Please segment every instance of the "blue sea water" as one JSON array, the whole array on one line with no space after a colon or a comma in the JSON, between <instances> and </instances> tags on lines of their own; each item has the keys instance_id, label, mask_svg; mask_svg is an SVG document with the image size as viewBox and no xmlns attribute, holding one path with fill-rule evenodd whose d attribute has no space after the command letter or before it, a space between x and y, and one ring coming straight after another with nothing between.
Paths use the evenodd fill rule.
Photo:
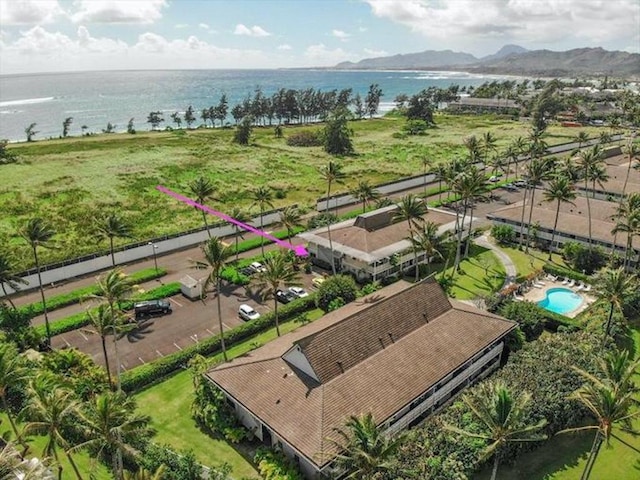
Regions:
<instances>
[{"instance_id":1,"label":"blue sea water","mask_svg":"<svg viewBox=\"0 0 640 480\"><path fill-rule=\"evenodd\" d=\"M366 94L370 84L378 83L383 91L380 112L392 109L394 97L402 93L411 95L431 86L446 87L452 84L463 86L477 86L494 77L457 72L397 71L266 70L156 70L152 71L114 71L0 76L0 139L25 140L24 129L35 121L36 139L61 136L63 119L73 117L70 135L81 135L81 126L87 126L87 132L100 132L109 122L116 125L116 131L124 131L130 118L134 118L134 125L139 131L151 128L145 121L150 111L164 111L165 122L162 126L170 124L169 114L176 111L183 112L191 104L196 112L217 104L221 95L226 94L231 107L259 88L268 96L281 88L302 89L311 87L324 91L335 89L352 88L354 93Z\"/></svg>"}]
</instances>

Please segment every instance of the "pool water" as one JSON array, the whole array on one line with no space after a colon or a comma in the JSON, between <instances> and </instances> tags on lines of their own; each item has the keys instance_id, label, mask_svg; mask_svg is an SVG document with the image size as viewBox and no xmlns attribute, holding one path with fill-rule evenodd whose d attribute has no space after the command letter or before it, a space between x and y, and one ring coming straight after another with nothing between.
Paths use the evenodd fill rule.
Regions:
<instances>
[{"instance_id":1,"label":"pool water","mask_svg":"<svg viewBox=\"0 0 640 480\"><path fill-rule=\"evenodd\" d=\"M567 313L574 310L580 306L583 301L583 297L569 289L565 288L551 288L546 291L546 298L538 302L539 306L553 312L561 314Z\"/></svg>"}]
</instances>

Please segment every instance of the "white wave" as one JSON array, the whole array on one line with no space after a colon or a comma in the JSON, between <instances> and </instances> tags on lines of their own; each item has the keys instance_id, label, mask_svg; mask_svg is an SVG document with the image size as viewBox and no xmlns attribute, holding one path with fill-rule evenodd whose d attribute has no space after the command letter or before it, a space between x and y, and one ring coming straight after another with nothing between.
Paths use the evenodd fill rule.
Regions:
<instances>
[{"instance_id":1,"label":"white wave","mask_svg":"<svg viewBox=\"0 0 640 480\"><path fill-rule=\"evenodd\" d=\"M41 98L36 98L24 99L8 101L0 102L0 107L3 107L19 105L25 105L41 103L47 102L52 100L56 97L39 97Z\"/></svg>"},{"instance_id":2,"label":"white wave","mask_svg":"<svg viewBox=\"0 0 640 480\"><path fill-rule=\"evenodd\" d=\"M22 113L22 111L20 110L0 110L0 114L11 114Z\"/></svg>"}]
</instances>

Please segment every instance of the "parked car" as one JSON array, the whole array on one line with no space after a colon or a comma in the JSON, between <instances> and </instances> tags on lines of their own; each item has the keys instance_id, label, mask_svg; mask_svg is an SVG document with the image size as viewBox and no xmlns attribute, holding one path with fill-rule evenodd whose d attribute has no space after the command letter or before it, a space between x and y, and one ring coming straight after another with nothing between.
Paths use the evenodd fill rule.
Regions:
<instances>
[{"instance_id":1,"label":"parked car","mask_svg":"<svg viewBox=\"0 0 640 480\"><path fill-rule=\"evenodd\" d=\"M260 314L254 309L250 306L246 304L240 304L238 312L239 316L246 321L253 320L260 318Z\"/></svg>"},{"instance_id":2,"label":"parked car","mask_svg":"<svg viewBox=\"0 0 640 480\"><path fill-rule=\"evenodd\" d=\"M252 268L253 267L248 266L240 269L239 272L240 273L246 276L250 276L257 272Z\"/></svg>"},{"instance_id":3,"label":"parked car","mask_svg":"<svg viewBox=\"0 0 640 480\"><path fill-rule=\"evenodd\" d=\"M134 311L136 319L142 318L148 316L168 314L172 312L172 308L170 302L165 299L160 300L155 300L143 301L134 303Z\"/></svg>"},{"instance_id":4,"label":"parked car","mask_svg":"<svg viewBox=\"0 0 640 480\"><path fill-rule=\"evenodd\" d=\"M527 182L524 180L518 180L514 182L513 185L517 187L523 188L527 186Z\"/></svg>"},{"instance_id":5,"label":"parked car","mask_svg":"<svg viewBox=\"0 0 640 480\"><path fill-rule=\"evenodd\" d=\"M518 190L517 186L513 185L515 184L508 183L510 184L505 184L503 188L504 188L509 191L513 192L517 192Z\"/></svg>"},{"instance_id":6,"label":"parked car","mask_svg":"<svg viewBox=\"0 0 640 480\"><path fill-rule=\"evenodd\" d=\"M290 287L289 286L289 291L298 298L303 298L309 296L309 294L307 291L300 287L294 286Z\"/></svg>"},{"instance_id":7,"label":"parked car","mask_svg":"<svg viewBox=\"0 0 640 480\"><path fill-rule=\"evenodd\" d=\"M319 288L322 284L326 280L325 277L314 277L312 280L312 285L316 287L317 288Z\"/></svg>"},{"instance_id":8,"label":"parked car","mask_svg":"<svg viewBox=\"0 0 640 480\"><path fill-rule=\"evenodd\" d=\"M275 292L275 296L277 300L284 304L286 304L296 299L298 297L291 292L287 290L278 290Z\"/></svg>"},{"instance_id":9,"label":"parked car","mask_svg":"<svg viewBox=\"0 0 640 480\"><path fill-rule=\"evenodd\" d=\"M499 177L495 175L493 175L489 178L489 182L495 183L500 181Z\"/></svg>"},{"instance_id":10,"label":"parked car","mask_svg":"<svg viewBox=\"0 0 640 480\"><path fill-rule=\"evenodd\" d=\"M257 262L253 262L248 266L254 270L254 272L258 273L266 271L266 269L263 264L260 264L262 263L255 261Z\"/></svg>"}]
</instances>

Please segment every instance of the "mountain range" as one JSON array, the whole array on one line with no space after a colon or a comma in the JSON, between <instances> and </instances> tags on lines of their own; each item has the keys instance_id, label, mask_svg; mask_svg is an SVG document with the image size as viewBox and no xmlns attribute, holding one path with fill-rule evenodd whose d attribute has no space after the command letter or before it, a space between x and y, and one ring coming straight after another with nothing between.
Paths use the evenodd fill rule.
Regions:
<instances>
[{"instance_id":1,"label":"mountain range","mask_svg":"<svg viewBox=\"0 0 640 480\"><path fill-rule=\"evenodd\" d=\"M619 51L608 51L601 48L582 48L559 52L547 50L537 50L531 51L517 45L506 45L494 54L480 58L465 52L427 50L422 52L364 59L358 62L343 62L335 66L336 69L431 70L458 70L474 73L531 76L546 76L550 77L584 75L592 76L603 75L626 77L640 77L640 55Z\"/></svg>"}]
</instances>

